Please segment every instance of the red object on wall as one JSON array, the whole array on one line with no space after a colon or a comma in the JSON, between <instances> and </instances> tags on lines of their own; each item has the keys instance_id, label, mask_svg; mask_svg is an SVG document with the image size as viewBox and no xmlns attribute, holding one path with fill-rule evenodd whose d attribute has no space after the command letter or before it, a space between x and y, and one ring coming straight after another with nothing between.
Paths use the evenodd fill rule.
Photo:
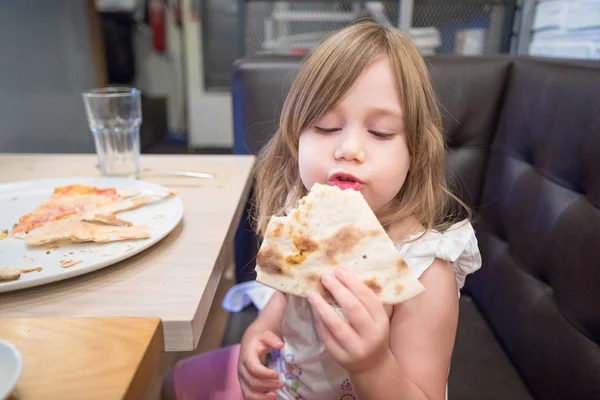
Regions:
<instances>
[{"instance_id":1,"label":"red object on wall","mask_svg":"<svg viewBox=\"0 0 600 400\"><path fill-rule=\"evenodd\" d=\"M152 44L155 51L163 53L166 51L166 6L164 0L150 0L149 15L150 28L152 33Z\"/></svg>"}]
</instances>

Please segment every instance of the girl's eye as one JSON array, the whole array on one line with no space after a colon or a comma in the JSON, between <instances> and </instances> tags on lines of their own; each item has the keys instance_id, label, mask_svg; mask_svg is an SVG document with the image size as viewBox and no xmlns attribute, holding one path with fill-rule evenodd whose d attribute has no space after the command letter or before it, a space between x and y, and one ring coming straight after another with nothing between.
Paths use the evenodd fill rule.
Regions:
<instances>
[{"instance_id":1,"label":"girl's eye","mask_svg":"<svg viewBox=\"0 0 600 400\"><path fill-rule=\"evenodd\" d=\"M321 133L332 133L341 130L340 128L324 128L316 126L315 125L315 130Z\"/></svg>"},{"instance_id":2,"label":"girl's eye","mask_svg":"<svg viewBox=\"0 0 600 400\"><path fill-rule=\"evenodd\" d=\"M374 136L379 139L390 139L396 134L392 133L386 133L375 131L369 130L369 134L370 133Z\"/></svg>"}]
</instances>

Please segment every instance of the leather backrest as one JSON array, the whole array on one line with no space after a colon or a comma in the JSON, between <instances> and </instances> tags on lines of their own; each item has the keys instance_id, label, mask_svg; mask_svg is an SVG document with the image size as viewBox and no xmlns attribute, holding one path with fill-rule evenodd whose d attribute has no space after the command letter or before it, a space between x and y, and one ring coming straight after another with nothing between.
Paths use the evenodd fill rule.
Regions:
<instances>
[{"instance_id":1,"label":"leather backrest","mask_svg":"<svg viewBox=\"0 0 600 400\"><path fill-rule=\"evenodd\" d=\"M431 57L426 60L432 77L432 82L441 102L445 134L449 148L448 164L450 181L454 191L472 207L476 207L499 112L505 83L510 65L510 59L501 57L491 58L459 57ZM279 117L285 98L302 62L298 57L269 57L244 58L235 63L232 84L234 127L234 153L239 154L257 154L278 127Z\"/></svg>"},{"instance_id":2,"label":"leather backrest","mask_svg":"<svg viewBox=\"0 0 600 400\"><path fill-rule=\"evenodd\" d=\"M480 220L476 227L483 257L483 268L467 280L469 291L536 397L542 399L600 399L600 63L573 63L525 59L518 59L513 62L498 128L493 145L480 207Z\"/></svg>"},{"instance_id":3,"label":"leather backrest","mask_svg":"<svg viewBox=\"0 0 600 400\"><path fill-rule=\"evenodd\" d=\"M492 141L495 133L505 85L511 62L510 58L502 57L458 57L437 56L426 58L432 84L439 100L442 117L444 134L448 148L447 169L449 184L453 192L473 208L477 208Z\"/></svg>"},{"instance_id":4,"label":"leather backrest","mask_svg":"<svg viewBox=\"0 0 600 400\"><path fill-rule=\"evenodd\" d=\"M234 136L234 154L252 154L256 155L277 129L279 125L279 119L284 101L302 62L301 58L290 56L267 56L263 57L250 57L236 61L233 68L232 83L232 93Z\"/></svg>"}]
</instances>

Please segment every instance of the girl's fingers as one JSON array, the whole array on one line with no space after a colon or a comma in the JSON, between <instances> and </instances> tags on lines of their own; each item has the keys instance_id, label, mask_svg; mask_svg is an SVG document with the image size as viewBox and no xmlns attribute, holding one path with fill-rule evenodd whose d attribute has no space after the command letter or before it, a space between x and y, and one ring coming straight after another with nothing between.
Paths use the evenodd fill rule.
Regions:
<instances>
[{"instance_id":1,"label":"girl's fingers","mask_svg":"<svg viewBox=\"0 0 600 400\"><path fill-rule=\"evenodd\" d=\"M336 276L325 276L322 280L323 284L330 292L344 312L347 320L357 332L364 332L365 329L369 329L374 320L363 304L352 291L345 286ZM362 282L359 283L364 286Z\"/></svg>"},{"instance_id":2,"label":"girl's fingers","mask_svg":"<svg viewBox=\"0 0 600 400\"><path fill-rule=\"evenodd\" d=\"M253 390L249 388L245 384L241 384L242 390L243 395L245 400L276 400L276 394L272 392L258 392Z\"/></svg>"},{"instance_id":3,"label":"girl's fingers","mask_svg":"<svg viewBox=\"0 0 600 400\"><path fill-rule=\"evenodd\" d=\"M260 362L258 357L251 357L243 359L242 363L243 366L253 377L261 379L277 379L278 375L276 371L270 369L265 366Z\"/></svg>"},{"instance_id":4,"label":"girl's fingers","mask_svg":"<svg viewBox=\"0 0 600 400\"><path fill-rule=\"evenodd\" d=\"M274 333L271 331L266 331L260 336L259 340L271 348L276 349L280 349L282 348L284 344L282 340Z\"/></svg>"},{"instance_id":5,"label":"girl's fingers","mask_svg":"<svg viewBox=\"0 0 600 400\"><path fill-rule=\"evenodd\" d=\"M241 378L251 390L255 391L262 392L270 391L279 389L284 385L277 379L270 379L258 378L252 375L246 368L242 368L240 371Z\"/></svg>"},{"instance_id":6,"label":"girl's fingers","mask_svg":"<svg viewBox=\"0 0 600 400\"><path fill-rule=\"evenodd\" d=\"M273 332L267 331L262 334L262 336L258 338L257 347L257 354L258 358L262 361L267 353L274 349L279 349L283 348L283 343L280 338L278 338Z\"/></svg>"},{"instance_id":7,"label":"girl's fingers","mask_svg":"<svg viewBox=\"0 0 600 400\"><path fill-rule=\"evenodd\" d=\"M322 323L327 327L341 347L347 349L352 348L357 342L359 338L357 334L353 329L334 309L330 304L325 301L321 295L314 291L308 298Z\"/></svg>"},{"instance_id":8,"label":"girl's fingers","mask_svg":"<svg viewBox=\"0 0 600 400\"><path fill-rule=\"evenodd\" d=\"M317 322L321 336L325 344L327 349L334 359L339 360L345 357L346 353L341 345L337 341L335 337L328 327L324 324L320 317L317 316Z\"/></svg>"},{"instance_id":9,"label":"girl's fingers","mask_svg":"<svg viewBox=\"0 0 600 400\"><path fill-rule=\"evenodd\" d=\"M375 294L372 289L368 287L354 275L342 267L335 270L335 275L341 283L344 286L354 295L370 315L373 321L381 321L383 318L387 320L387 316L380 300Z\"/></svg>"}]
</instances>

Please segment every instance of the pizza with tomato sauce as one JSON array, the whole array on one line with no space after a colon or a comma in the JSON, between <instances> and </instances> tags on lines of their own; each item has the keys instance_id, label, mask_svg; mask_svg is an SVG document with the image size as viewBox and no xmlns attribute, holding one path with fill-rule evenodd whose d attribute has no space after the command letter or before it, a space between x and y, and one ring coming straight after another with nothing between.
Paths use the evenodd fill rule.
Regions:
<instances>
[{"instance_id":1,"label":"pizza with tomato sauce","mask_svg":"<svg viewBox=\"0 0 600 400\"><path fill-rule=\"evenodd\" d=\"M115 188L108 188L104 189L83 185L73 185L63 186L55 188L50 198L30 213L23 216L18 221L13 227L11 234L14 237L22 237L38 227L50 222L62 220L69 217L78 215L90 210L102 207L131 196L136 193L120 191Z\"/></svg>"},{"instance_id":2,"label":"pizza with tomato sauce","mask_svg":"<svg viewBox=\"0 0 600 400\"><path fill-rule=\"evenodd\" d=\"M154 201L159 201L179 193L175 190L169 190L164 193L146 193L142 194L137 190L129 190L113 188L100 188L77 184L55 188L49 199L30 213L21 217L11 230L11 236L16 238L25 239L28 246L52 245L61 242L69 242L73 243L90 242L102 243L126 240L147 239L150 235L147 225L135 225L114 216L121 212L136 209Z\"/></svg>"},{"instance_id":3,"label":"pizza with tomato sauce","mask_svg":"<svg viewBox=\"0 0 600 400\"><path fill-rule=\"evenodd\" d=\"M164 200L179 193L175 188L161 192L142 192L138 190L111 188L101 188L79 184L55 187L49 198L31 212L20 217L13 227L10 233L6 230L0 230L0 241L9 236L18 239L24 239L27 245L32 247L49 246L46 255L64 243L79 243L88 242L103 243L130 240L146 239L150 237L150 229L145 225L135 225L128 221L118 218L116 214L142 207L147 204ZM41 264L32 267L20 268L8 266L0 266L0 283L19 279L22 274L43 270ZM82 262L84 260L65 259L60 261L61 268L69 268Z\"/></svg>"}]
</instances>

